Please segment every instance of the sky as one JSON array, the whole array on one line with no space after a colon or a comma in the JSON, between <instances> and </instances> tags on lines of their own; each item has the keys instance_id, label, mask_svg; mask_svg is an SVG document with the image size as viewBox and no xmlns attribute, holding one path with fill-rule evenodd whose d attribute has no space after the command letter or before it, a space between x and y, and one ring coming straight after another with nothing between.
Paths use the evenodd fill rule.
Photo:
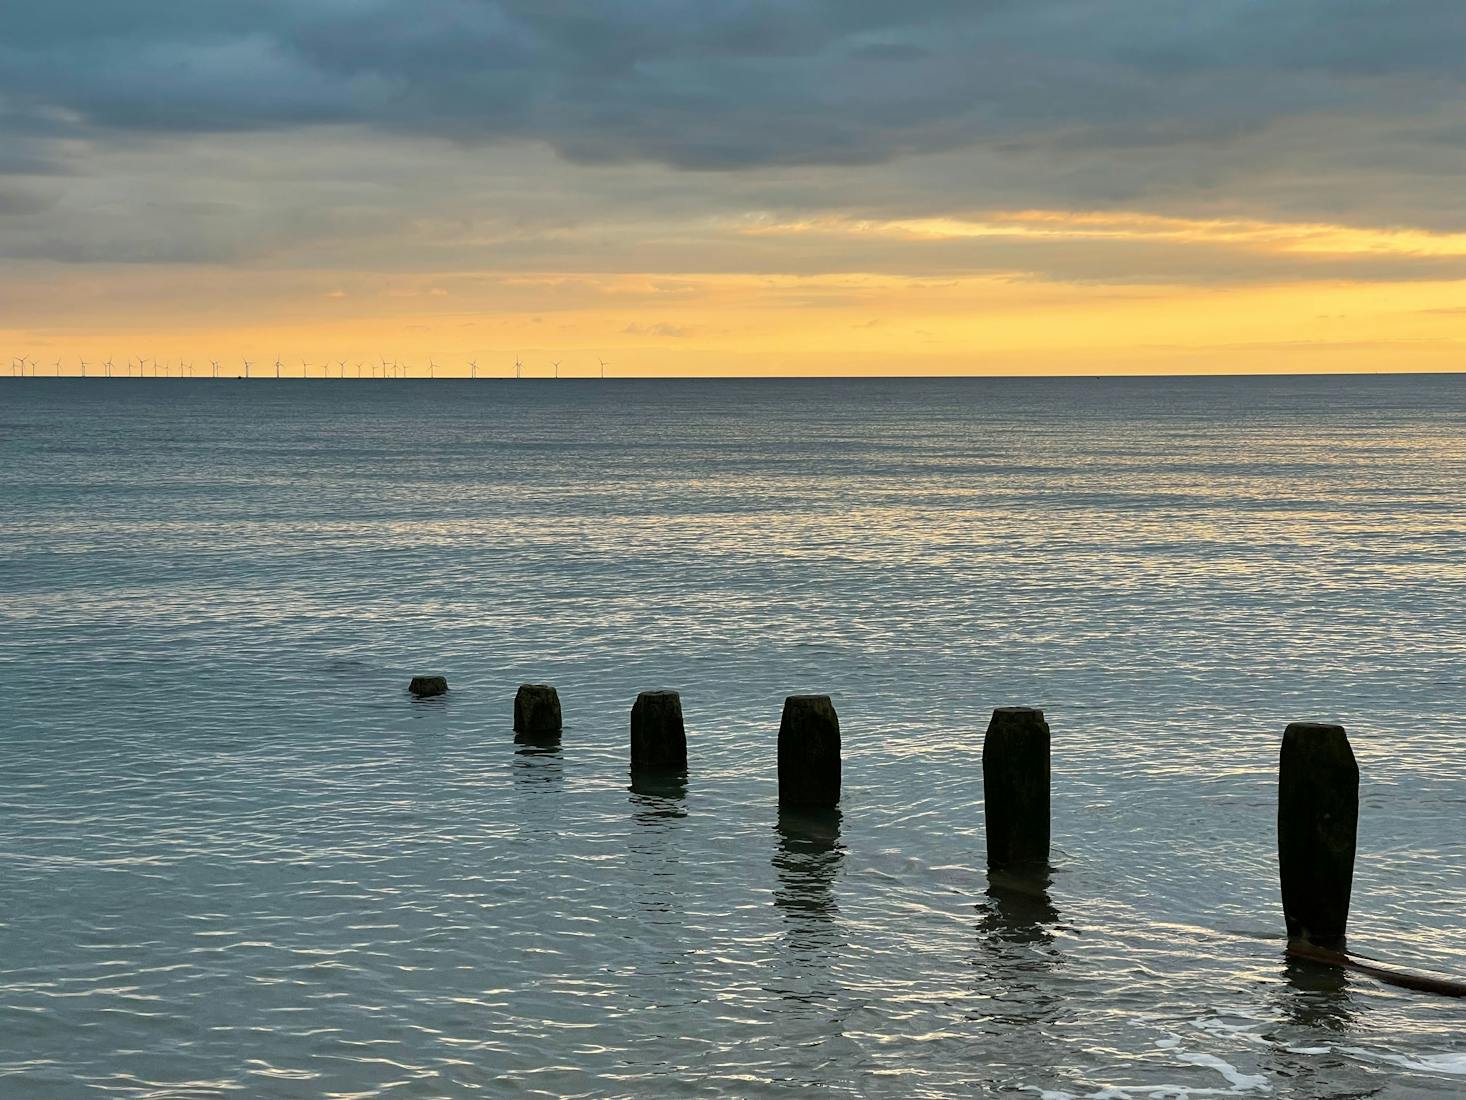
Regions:
<instances>
[{"instance_id":1,"label":"sky","mask_svg":"<svg viewBox=\"0 0 1466 1100\"><path fill-rule=\"evenodd\" d=\"M526 374L621 374L1088 374L1466 370L1466 5L1459 0L162 0L0 0L0 373L24 355L44 374L139 359L237 370L245 357L299 375L394 360L417 373L507 375L519 356Z\"/></svg>"}]
</instances>

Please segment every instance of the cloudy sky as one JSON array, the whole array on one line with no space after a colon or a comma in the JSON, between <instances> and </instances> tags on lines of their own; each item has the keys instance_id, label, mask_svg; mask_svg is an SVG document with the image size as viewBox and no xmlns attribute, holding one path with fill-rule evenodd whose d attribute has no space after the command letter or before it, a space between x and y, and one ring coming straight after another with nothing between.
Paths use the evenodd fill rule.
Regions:
<instances>
[{"instance_id":1,"label":"cloudy sky","mask_svg":"<svg viewBox=\"0 0 1466 1100\"><path fill-rule=\"evenodd\" d=\"M589 373L603 356L617 373L1053 373L1464 369L1466 360L1466 4L1457 0L171 0L0 0L0 350L75 372L78 359L285 360L289 370L380 359L505 374L518 354L532 373Z\"/></svg>"}]
</instances>

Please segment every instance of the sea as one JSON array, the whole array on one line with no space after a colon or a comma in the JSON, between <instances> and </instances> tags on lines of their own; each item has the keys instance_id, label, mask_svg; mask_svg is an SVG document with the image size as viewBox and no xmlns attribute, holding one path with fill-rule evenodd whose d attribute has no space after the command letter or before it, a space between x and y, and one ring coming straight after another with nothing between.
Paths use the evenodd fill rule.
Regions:
<instances>
[{"instance_id":1,"label":"sea","mask_svg":"<svg viewBox=\"0 0 1466 1100\"><path fill-rule=\"evenodd\" d=\"M1287 958L1276 862L1277 765L1283 727L1302 719L1343 723L1361 767L1361 809L1349 946L1392 967L1466 979L1466 375L1353 377L776 380L361 380L0 379L0 1100L549 1097L1348 1098L1466 1096L1466 1003ZM1052 872L1020 891L987 875L981 749L993 707L1040 706L1052 731ZM828 693L841 722L844 786L837 813L779 812L775 745L785 696ZM686 779L632 782L627 716L638 692L680 691L690 747ZM565 718L559 745L515 743L512 699L526 681L556 686ZM420 701L405 690L414 674L446 675L449 693Z\"/></svg>"}]
</instances>

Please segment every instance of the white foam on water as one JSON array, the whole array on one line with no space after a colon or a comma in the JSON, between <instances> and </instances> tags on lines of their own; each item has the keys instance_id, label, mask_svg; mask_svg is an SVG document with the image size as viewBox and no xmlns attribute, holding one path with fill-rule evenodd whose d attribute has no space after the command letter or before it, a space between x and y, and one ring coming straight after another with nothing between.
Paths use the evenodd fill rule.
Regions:
<instances>
[{"instance_id":1,"label":"white foam on water","mask_svg":"<svg viewBox=\"0 0 1466 1100\"><path fill-rule=\"evenodd\" d=\"M1246 1074L1214 1055L1182 1052L1178 1057L1185 1063L1214 1070L1223 1076L1235 1091L1268 1090L1270 1086L1267 1078L1261 1075Z\"/></svg>"},{"instance_id":2,"label":"white foam on water","mask_svg":"<svg viewBox=\"0 0 1466 1100\"><path fill-rule=\"evenodd\" d=\"M1213 1036L1259 1044L1267 1044L1268 1040L1255 1030L1260 1021L1239 1013L1238 1017L1247 1022L1235 1023L1218 1016L1210 1016L1190 1021L1190 1025L1198 1030Z\"/></svg>"},{"instance_id":3,"label":"white foam on water","mask_svg":"<svg viewBox=\"0 0 1466 1100\"><path fill-rule=\"evenodd\" d=\"M1373 1051L1356 1047L1310 1046L1278 1044L1276 1048L1291 1054L1309 1056L1322 1056L1335 1053L1349 1055L1368 1062L1388 1064L1413 1071L1451 1076L1466 1076L1466 1053L1451 1053L1412 1055ZM1270 1039L1254 1030L1256 1023L1234 1023L1216 1016L1191 1021L1191 1026L1209 1034L1266 1045L1274 1045ZM1156 1042L1157 1047L1173 1049L1180 1044L1173 1038ZM1265 1079L1244 1074L1239 1077L1245 1081L1259 1081L1266 1087ZM1178 1056L1185 1062L1193 1057L1183 1053ZM1243 1019L1249 1018L1243 1013L1237 1013Z\"/></svg>"},{"instance_id":4,"label":"white foam on water","mask_svg":"<svg viewBox=\"0 0 1466 1100\"><path fill-rule=\"evenodd\" d=\"M1151 1097L1160 1100L1188 1100L1198 1097L1233 1096L1244 1090L1233 1088L1198 1087L1170 1084L1156 1084L1158 1085L1106 1086L1096 1091L1082 1094L1043 1089L1033 1086L1024 1086L1025 1091L1037 1092L1042 1100L1129 1100L1136 1097Z\"/></svg>"},{"instance_id":5,"label":"white foam on water","mask_svg":"<svg viewBox=\"0 0 1466 1100\"><path fill-rule=\"evenodd\" d=\"M1339 1051L1370 1061L1381 1062L1412 1070L1456 1076L1466 1076L1466 1053L1454 1053L1412 1056L1371 1051L1352 1047L1339 1047Z\"/></svg>"},{"instance_id":6,"label":"white foam on water","mask_svg":"<svg viewBox=\"0 0 1466 1100\"><path fill-rule=\"evenodd\" d=\"M1181 1064L1217 1071L1227 1082L1229 1087L1193 1086L1167 1083L1150 1085L1106 1085L1092 1092L1074 1093L1025 1086L1026 1091L1038 1092L1042 1100L1129 1100L1141 1097L1188 1099L1197 1097L1226 1096L1271 1091L1270 1081L1264 1076L1244 1073L1216 1055L1179 1051L1183 1039L1174 1034L1153 1042L1157 1049L1176 1052L1176 1058Z\"/></svg>"}]
</instances>

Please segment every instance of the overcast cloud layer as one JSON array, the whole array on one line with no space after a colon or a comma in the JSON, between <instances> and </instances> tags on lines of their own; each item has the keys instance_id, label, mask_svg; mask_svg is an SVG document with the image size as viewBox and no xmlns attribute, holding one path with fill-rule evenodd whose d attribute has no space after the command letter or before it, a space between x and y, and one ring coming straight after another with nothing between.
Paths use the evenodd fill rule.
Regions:
<instances>
[{"instance_id":1,"label":"overcast cloud layer","mask_svg":"<svg viewBox=\"0 0 1466 1100\"><path fill-rule=\"evenodd\" d=\"M1466 5L1458 0L602 0L238 0L229 4L179 0L0 0L0 255L70 261L227 261L305 241L330 242L300 262L349 254L352 240L392 241L396 258L434 249L409 228L427 218L475 227L504 246L504 238L559 226L832 211L852 217L897 217L1027 208L1118 209L1449 230L1466 228L1459 188L1466 165ZM537 180L521 166L555 172L530 146L554 150L569 179ZM436 138L448 178L430 180Z\"/></svg>"}]
</instances>

